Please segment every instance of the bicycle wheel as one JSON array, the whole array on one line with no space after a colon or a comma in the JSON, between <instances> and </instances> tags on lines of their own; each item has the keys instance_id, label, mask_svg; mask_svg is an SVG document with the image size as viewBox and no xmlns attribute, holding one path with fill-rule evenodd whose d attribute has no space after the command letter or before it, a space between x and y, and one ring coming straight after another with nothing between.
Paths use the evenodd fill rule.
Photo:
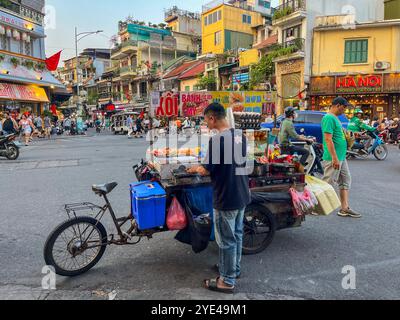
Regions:
<instances>
[{"instance_id":1,"label":"bicycle wheel","mask_svg":"<svg viewBox=\"0 0 400 320\"><path fill-rule=\"evenodd\" d=\"M62 276L73 277L84 273L88 271L96 265L102 257L105 251L107 244L107 233L103 225L97 220L90 217L81 217L69 220L61 224L51 233L46 242L44 249L44 258L47 265L53 266L57 274Z\"/></svg>"}]
</instances>

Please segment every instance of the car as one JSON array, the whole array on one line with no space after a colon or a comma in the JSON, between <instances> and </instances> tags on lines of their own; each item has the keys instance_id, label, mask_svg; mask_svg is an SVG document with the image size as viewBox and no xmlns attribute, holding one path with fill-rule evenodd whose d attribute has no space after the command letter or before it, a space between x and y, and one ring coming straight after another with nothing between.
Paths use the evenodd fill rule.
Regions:
<instances>
[{"instance_id":1,"label":"car","mask_svg":"<svg viewBox=\"0 0 400 320\"><path fill-rule=\"evenodd\" d=\"M327 113L318 111L299 111L297 119L295 119L294 123L297 133L315 137L319 143L323 142L321 123L323 118ZM349 121L345 115L339 116L339 118L342 124L344 129L347 129ZM268 129L272 130L274 127L274 123L262 123L262 129ZM282 122L286 116L282 115L277 118L277 127L279 128Z\"/></svg>"}]
</instances>

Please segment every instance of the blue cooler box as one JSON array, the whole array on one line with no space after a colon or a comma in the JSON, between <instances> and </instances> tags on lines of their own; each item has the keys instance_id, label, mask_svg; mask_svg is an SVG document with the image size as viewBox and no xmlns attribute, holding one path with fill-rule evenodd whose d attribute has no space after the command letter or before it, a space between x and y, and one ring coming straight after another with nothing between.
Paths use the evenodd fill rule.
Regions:
<instances>
[{"instance_id":1,"label":"blue cooler box","mask_svg":"<svg viewBox=\"0 0 400 320\"><path fill-rule=\"evenodd\" d=\"M166 193L159 183L148 181L130 185L132 209L132 213L138 224L140 230L146 230L164 226L166 217Z\"/></svg>"}]
</instances>

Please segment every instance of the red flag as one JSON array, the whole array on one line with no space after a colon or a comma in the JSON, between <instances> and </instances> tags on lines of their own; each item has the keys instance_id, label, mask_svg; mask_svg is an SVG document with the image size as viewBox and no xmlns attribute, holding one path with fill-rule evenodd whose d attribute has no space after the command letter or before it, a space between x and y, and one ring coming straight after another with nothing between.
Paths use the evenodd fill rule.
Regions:
<instances>
[{"instance_id":1,"label":"red flag","mask_svg":"<svg viewBox=\"0 0 400 320\"><path fill-rule=\"evenodd\" d=\"M52 104L50 108L50 110L54 116L57 116L57 108L55 104Z\"/></svg>"},{"instance_id":2,"label":"red flag","mask_svg":"<svg viewBox=\"0 0 400 320\"><path fill-rule=\"evenodd\" d=\"M145 114L143 110L140 115L140 119L142 119L143 121Z\"/></svg>"},{"instance_id":3,"label":"red flag","mask_svg":"<svg viewBox=\"0 0 400 320\"><path fill-rule=\"evenodd\" d=\"M301 92L299 92L298 96L299 100L303 100L303 93Z\"/></svg>"},{"instance_id":4,"label":"red flag","mask_svg":"<svg viewBox=\"0 0 400 320\"><path fill-rule=\"evenodd\" d=\"M60 60L61 54L62 51L59 52L49 58L46 59L45 62L48 70L51 71L56 71Z\"/></svg>"}]
</instances>

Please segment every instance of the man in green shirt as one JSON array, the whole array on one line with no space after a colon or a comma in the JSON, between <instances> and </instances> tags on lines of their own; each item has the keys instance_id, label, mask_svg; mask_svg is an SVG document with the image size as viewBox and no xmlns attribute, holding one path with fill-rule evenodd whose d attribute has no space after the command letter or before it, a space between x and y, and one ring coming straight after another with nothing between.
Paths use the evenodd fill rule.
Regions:
<instances>
[{"instance_id":1,"label":"man in green shirt","mask_svg":"<svg viewBox=\"0 0 400 320\"><path fill-rule=\"evenodd\" d=\"M330 112L323 118L322 125L324 148L324 167L325 173L324 180L334 186L337 185L339 186L341 202L342 207L338 215L344 217L361 218L362 215L352 210L349 205L349 191L351 187L352 179L348 164L346 159L347 151L347 142L342 124L338 117L344 113L346 107L350 106L347 100L342 97L334 98Z\"/></svg>"},{"instance_id":2,"label":"man in green shirt","mask_svg":"<svg viewBox=\"0 0 400 320\"><path fill-rule=\"evenodd\" d=\"M298 140L307 142L312 143L313 141L305 137L298 134L295 129L293 122L297 116L296 109L292 107L285 108L285 119L282 123L279 135L279 142L281 146L282 153L287 153L293 155L297 153L301 158L300 162L304 167L306 164L306 162L310 154L308 150L303 147L299 146L294 146L290 144L290 139Z\"/></svg>"},{"instance_id":3,"label":"man in green shirt","mask_svg":"<svg viewBox=\"0 0 400 320\"><path fill-rule=\"evenodd\" d=\"M368 125L363 122L363 117L364 113L361 109L357 108L354 113L354 115L350 122L348 127L348 131L353 133L354 134L358 134L356 142L361 144L361 141L364 141L363 148L367 154L367 151L371 145L373 140L373 138L369 135L368 134L364 135L360 134L364 131L371 132L375 132L377 129Z\"/></svg>"}]
</instances>

